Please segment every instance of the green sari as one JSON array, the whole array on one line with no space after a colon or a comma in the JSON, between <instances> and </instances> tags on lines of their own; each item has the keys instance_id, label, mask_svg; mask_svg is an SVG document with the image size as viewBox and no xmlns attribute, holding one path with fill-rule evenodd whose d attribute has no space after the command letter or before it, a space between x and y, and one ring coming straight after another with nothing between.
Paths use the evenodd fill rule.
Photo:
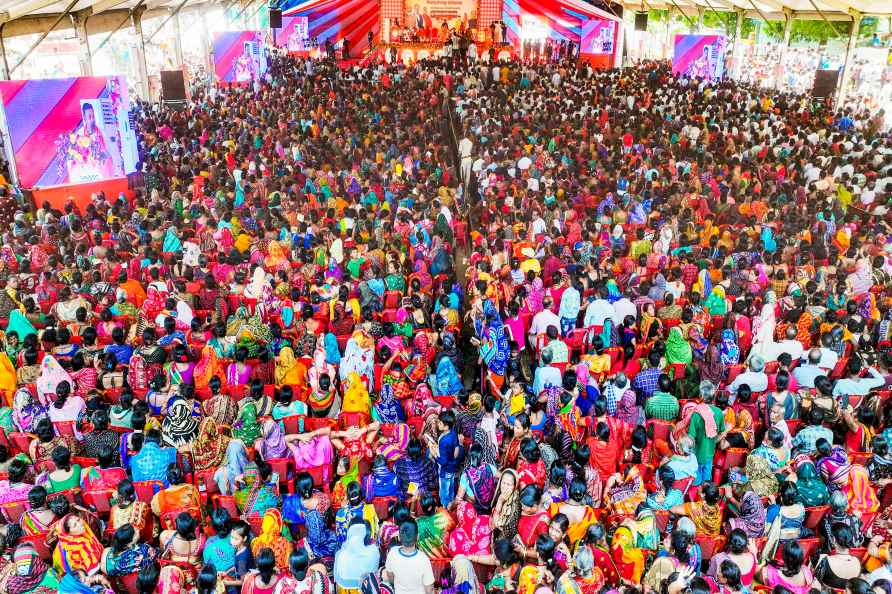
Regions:
<instances>
[{"instance_id":1,"label":"green sari","mask_svg":"<svg viewBox=\"0 0 892 594\"><path fill-rule=\"evenodd\" d=\"M241 409L238 417L232 427L232 436L242 441L247 447L251 447L255 441L262 436L262 429L257 418L257 411L255 403L252 401L244 405Z\"/></svg>"},{"instance_id":2,"label":"green sari","mask_svg":"<svg viewBox=\"0 0 892 594\"><path fill-rule=\"evenodd\" d=\"M11 332L16 332L21 342L25 337L30 334L37 334L36 330L31 322L27 318L25 315L18 310L12 310L9 315L8 323L5 331L7 335Z\"/></svg>"},{"instance_id":3,"label":"green sari","mask_svg":"<svg viewBox=\"0 0 892 594\"><path fill-rule=\"evenodd\" d=\"M441 508L429 516L421 516L416 519L418 530L418 539L417 544L418 548L430 557L447 557L446 542L451 531L455 526L455 520L445 509Z\"/></svg>"},{"instance_id":4,"label":"green sari","mask_svg":"<svg viewBox=\"0 0 892 594\"><path fill-rule=\"evenodd\" d=\"M677 327L673 327L670 331L666 344L666 359L669 364L683 364L688 365L692 362L693 354L690 344L684 339L681 329Z\"/></svg>"}]
</instances>

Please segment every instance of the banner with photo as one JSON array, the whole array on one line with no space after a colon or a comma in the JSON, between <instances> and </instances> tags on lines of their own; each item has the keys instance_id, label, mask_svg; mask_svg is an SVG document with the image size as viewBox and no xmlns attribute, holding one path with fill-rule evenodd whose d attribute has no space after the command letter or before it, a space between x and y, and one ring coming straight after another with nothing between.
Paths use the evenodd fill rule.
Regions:
<instances>
[{"instance_id":1,"label":"banner with photo","mask_svg":"<svg viewBox=\"0 0 892 594\"><path fill-rule=\"evenodd\" d=\"M695 35L680 34L675 36L675 41L672 68L674 74L687 77L710 80L720 80L724 75L726 49L727 45L725 36L719 35Z\"/></svg>"},{"instance_id":2,"label":"banner with photo","mask_svg":"<svg viewBox=\"0 0 892 594\"><path fill-rule=\"evenodd\" d=\"M220 82L233 83L248 83L263 76L267 69L267 60L266 49L262 33L258 31L228 31L216 33L214 39L214 61L216 80Z\"/></svg>"}]
</instances>

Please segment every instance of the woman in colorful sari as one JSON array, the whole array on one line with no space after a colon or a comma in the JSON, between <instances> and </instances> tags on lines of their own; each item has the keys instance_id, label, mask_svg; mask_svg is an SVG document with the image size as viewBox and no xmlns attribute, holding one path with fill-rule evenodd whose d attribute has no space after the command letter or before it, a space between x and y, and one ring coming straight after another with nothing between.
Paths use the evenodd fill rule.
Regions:
<instances>
[{"instance_id":1,"label":"woman in colorful sari","mask_svg":"<svg viewBox=\"0 0 892 594\"><path fill-rule=\"evenodd\" d=\"M280 387L284 385L306 385L307 370L306 366L295 358L293 349L289 346L284 346L276 357L275 376L276 385Z\"/></svg>"},{"instance_id":2,"label":"woman in colorful sari","mask_svg":"<svg viewBox=\"0 0 892 594\"><path fill-rule=\"evenodd\" d=\"M351 373L356 373L362 380L368 390L373 387L374 379L374 339L362 330L356 330L347 342L339 368L341 382L348 380Z\"/></svg>"},{"instance_id":3,"label":"woman in colorful sari","mask_svg":"<svg viewBox=\"0 0 892 594\"><path fill-rule=\"evenodd\" d=\"M276 566L279 571L285 571L288 566L288 559L294 546L290 541L290 533L284 523L281 513L278 509L271 508L266 510L263 516L261 527L261 533L251 541L251 550L256 559L261 549L268 548L272 550L276 561Z\"/></svg>"},{"instance_id":4,"label":"woman in colorful sari","mask_svg":"<svg viewBox=\"0 0 892 594\"><path fill-rule=\"evenodd\" d=\"M436 497L428 492L420 497L420 506L422 514L416 518L418 529L418 548L430 557L442 558L447 556L447 549L446 545L449 535L455 526L455 519L446 509L437 505L438 501Z\"/></svg>"},{"instance_id":5,"label":"woman in colorful sari","mask_svg":"<svg viewBox=\"0 0 892 594\"><path fill-rule=\"evenodd\" d=\"M600 594L606 584L603 568L596 564L592 551L589 547L583 546L577 549L573 559L572 570L561 575L556 584L556 594Z\"/></svg>"},{"instance_id":6,"label":"woman in colorful sari","mask_svg":"<svg viewBox=\"0 0 892 594\"><path fill-rule=\"evenodd\" d=\"M575 477L571 480L568 492L568 501L550 504L549 515L553 518L559 513L564 514L570 522L566 535L573 547L586 535L588 529L597 519L595 509L583 503L587 495L587 487L585 481L582 477Z\"/></svg>"},{"instance_id":7,"label":"woman in colorful sari","mask_svg":"<svg viewBox=\"0 0 892 594\"><path fill-rule=\"evenodd\" d=\"M180 447L191 443L198 434L200 422L199 418L193 416L193 407L187 401L177 397L168 406L166 415L162 422L162 440L164 445L175 447Z\"/></svg>"},{"instance_id":8,"label":"woman in colorful sari","mask_svg":"<svg viewBox=\"0 0 892 594\"><path fill-rule=\"evenodd\" d=\"M101 566L102 572L109 576L123 576L139 572L142 568L152 564L157 556L157 551L148 544L139 542L139 534L131 525L123 525L116 530L112 538L111 546L104 551Z\"/></svg>"},{"instance_id":9,"label":"woman in colorful sari","mask_svg":"<svg viewBox=\"0 0 892 594\"><path fill-rule=\"evenodd\" d=\"M712 289L710 293L703 304L704 308L708 311L711 316L725 316L728 311L724 288L720 285L716 285Z\"/></svg>"},{"instance_id":10,"label":"woman in colorful sari","mask_svg":"<svg viewBox=\"0 0 892 594\"><path fill-rule=\"evenodd\" d=\"M247 450L243 442L237 439L231 439L227 445L223 462L214 474L214 480L223 495L232 495L237 489L236 480L241 477L249 463Z\"/></svg>"},{"instance_id":11,"label":"woman in colorful sari","mask_svg":"<svg viewBox=\"0 0 892 594\"><path fill-rule=\"evenodd\" d=\"M56 399L56 387L63 382L68 382L69 386L74 385L70 376L52 355L45 355L40 364L41 373L36 382L37 392L42 404L46 404Z\"/></svg>"},{"instance_id":12,"label":"woman in colorful sari","mask_svg":"<svg viewBox=\"0 0 892 594\"><path fill-rule=\"evenodd\" d=\"M232 436L246 444L253 444L262 434L262 429L258 421L258 417L256 405L252 399L248 398L242 401L238 417L232 427Z\"/></svg>"},{"instance_id":13,"label":"woman in colorful sari","mask_svg":"<svg viewBox=\"0 0 892 594\"><path fill-rule=\"evenodd\" d=\"M4 591L10 594L52 594L59 591L59 575L40 558L32 544L24 543L17 547L12 556L12 564L11 571L5 581Z\"/></svg>"},{"instance_id":14,"label":"woman in colorful sari","mask_svg":"<svg viewBox=\"0 0 892 594\"><path fill-rule=\"evenodd\" d=\"M668 365L681 364L688 365L692 362L693 354L691 346L684 338L681 329L675 327L670 330L666 343L666 361Z\"/></svg>"},{"instance_id":15,"label":"woman in colorful sari","mask_svg":"<svg viewBox=\"0 0 892 594\"><path fill-rule=\"evenodd\" d=\"M701 501L689 502L672 508L670 512L677 515L687 516L693 521L698 535L717 536L721 533L722 515L722 508L718 505L721 493L716 485L712 483L705 483L701 487Z\"/></svg>"},{"instance_id":16,"label":"woman in colorful sari","mask_svg":"<svg viewBox=\"0 0 892 594\"><path fill-rule=\"evenodd\" d=\"M490 300L486 300L483 305L483 312L484 320L478 320L475 324L478 337L473 341L479 348L480 357L487 368L487 379L492 392L498 396L501 392L510 351L509 341L503 324L497 309Z\"/></svg>"},{"instance_id":17,"label":"woman in colorful sari","mask_svg":"<svg viewBox=\"0 0 892 594\"><path fill-rule=\"evenodd\" d=\"M451 359L447 357L442 357L437 366L433 388L434 395L440 396L457 395L463 388L463 382Z\"/></svg>"},{"instance_id":18,"label":"woman in colorful sari","mask_svg":"<svg viewBox=\"0 0 892 594\"><path fill-rule=\"evenodd\" d=\"M490 513L495 498L497 468L485 460L482 446L478 443L474 443L468 451L467 460L468 466L462 474L456 496L457 500L465 499L471 502L479 513Z\"/></svg>"},{"instance_id":19,"label":"woman in colorful sari","mask_svg":"<svg viewBox=\"0 0 892 594\"><path fill-rule=\"evenodd\" d=\"M643 480L637 466L629 465L620 477L613 476L606 482L604 490L605 494L605 502L615 514L628 515L636 513L637 507L646 500L646 491Z\"/></svg>"},{"instance_id":20,"label":"woman in colorful sari","mask_svg":"<svg viewBox=\"0 0 892 594\"><path fill-rule=\"evenodd\" d=\"M27 433L34 433L37 422L40 418L46 415L46 408L39 403L37 399L27 387L22 387L15 391L13 402L13 420L17 428L16 430Z\"/></svg>"},{"instance_id":21,"label":"woman in colorful sari","mask_svg":"<svg viewBox=\"0 0 892 594\"><path fill-rule=\"evenodd\" d=\"M214 375L210 380L208 386L212 396L202 404L202 408L207 416L214 419L220 425L231 426L235 421L239 410L237 404L227 391L222 390L222 383L219 376Z\"/></svg>"},{"instance_id":22,"label":"woman in colorful sari","mask_svg":"<svg viewBox=\"0 0 892 594\"><path fill-rule=\"evenodd\" d=\"M372 539L377 537L379 522L377 514L373 505L363 500L360 484L352 480L346 487L346 500L344 504L337 512L335 516L335 531L338 543L342 545L346 538L348 528L355 518L361 518L369 523Z\"/></svg>"},{"instance_id":23,"label":"woman in colorful sari","mask_svg":"<svg viewBox=\"0 0 892 594\"><path fill-rule=\"evenodd\" d=\"M644 569L645 559L641 550L636 547L634 535L628 527L620 526L613 535L611 552L613 561L624 584L631 585L636 585L640 584Z\"/></svg>"},{"instance_id":24,"label":"woman in colorful sari","mask_svg":"<svg viewBox=\"0 0 892 594\"><path fill-rule=\"evenodd\" d=\"M847 492L849 503L849 509L850 513L862 516L875 513L879 508L880 503L875 490L870 480L869 474L866 468L859 464L851 466L848 478Z\"/></svg>"},{"instance_id":25,"label":"woman in colorful sari","mask_svg":"<svg viewBox=\"0 0 892 594\"><path fill-rule=\"evenodd\" d=\"M455 508L456 526L448 537L448 553L453 556L461 554L466 555L479 555L489 553L492 528L490 516L486 515L478 515L471 503L464 501L458 501Z\"/></svg>"},{"instance_id":26,"label":"woman in colorful sari","mask_svg":"<svg viewBox=\"0 0 892 594\"><path fill-rule=\"evenodd\" d=\"M235 491L234 495L235 503L244 516L263 516L268 509L280 507L281 502L277 491L278 476L273 472L271 466L262 460L253 463L249 463L245 468L240 482L243 486Z\"/></svg>"},{"instance_id":27,"label":"woman in colorful sari","mask_svg":"<svg viewBox=\"0 0 892 594\"><path fill-rule=\"evenodd\" d=\"M53 555L53 566L60 573L66 573L78 570L90 573L99 566L103 554L104 548L88 525L78 515L70 514L61 519L56 548Z\"/></svg>"},{"instance_id":28,"label":"woman in colorful sari","mask_svg":"<svg viewBox=\"0 0 892 594\"><path fill-rule=\"evenodd\" d=\"M817 460L815 464L823 479L829 485L835 485L837 489L842 489L849 483L849 474L852 467L845 449L840 446L833 446L824 439L819 439L816 443Z\"/></svg>"},{"instance_id":29,"label":"woman in colorful sari","mask_svg":"<svg viewBox=\"0 0 892 594\"><path fill-rule=\"evenodd\" d=\"M825 505L829 504L830 494L829 490L820 476L813 462L807 457L802 457L796 461L796 487L800 502L807 507L811 507Z\"/></svg>"},{"instance_id":30,"label":"woman in colorful sari","mask_svg":"<svg viewBox=\"0 0 892 594\"><path fill-rule=\"evenodd\" d=\"M263 435L258 440L254 442L254 450L265 460L288 457L289 451L282 425L271 419L266 419L262 425L262 431Z\"/></svg>"},{"instance_id":31,"label":"woman in colorful sari","mask_svg":"<svg viewBox=\"0 0 892 594\"><path fill-rule=\"evenodd\" d=\"M748 538L759 538L765 533L767 512L757 492L749 488L747 481L747 477L733 470L729 479L731 483L733 498L729 501L737 507L737 517L729 520L730 529L740 528L746 533Z\"/></svg>"},{"instance_id":32,"label":"woman in colorful sari","mask_svg":"<svg viewBox=\"0 0 892 594\"><path fill-rule=\"evenodd\" d=\"M372 420L381 423L400 423L405 421L406 414L397 398L392 385L388 384L384 384L372 410Z\"/></svg>"},{"instance_id":33,"label":"woman in colorful sari","mask_svg":"<svg viewBox=\"0 0 892 594\"><path fill-rule=\"evenodd\" d=\"M370 418L371 406L371 402L366 384L362 379L359 373L355 372L351 372L347 377L346 387L345 387L341 412L346 413L361 413Z\"/></svg>"},{"instance_id":34,"label":"woman in colorful sari","mask_svg":"<svg viewBox=\"0 0 892 594\"><path fill-rule=\"evenodd\" d=\"M200 470L215 469L223 463L230 440L229 436L220 433L217 422L212 417L207 417L201 423L198 430L198 434L192 445L192 458L195 469Z\"/></svg>"}]
</instances>

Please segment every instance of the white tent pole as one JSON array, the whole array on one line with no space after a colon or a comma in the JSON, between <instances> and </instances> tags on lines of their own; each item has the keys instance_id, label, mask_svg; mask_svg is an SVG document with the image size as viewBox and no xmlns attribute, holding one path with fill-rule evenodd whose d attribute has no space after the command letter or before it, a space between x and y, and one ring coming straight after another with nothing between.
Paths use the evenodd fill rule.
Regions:
<instances>
[{"instance_id":1,"label":"white tent pole","mask_svg":"<svg viewBox=\"0 0 892 594\"><path fill-rule=\"evenodd\" d=\"M743 49L742 34L742 26L745 15L745 11L741 8L736 9L735 32L735 37L733 53L734 65L732 74L732 78L737 79L740 75Z\"/></svg>"},{"instance_id":2,"label":"white tent pole","mask_svg":"<svg viewBox=\"0 0 892 594\"><path fill-rule=\"evenodd\" d=\"M851 78L851 65L862 18L862 14L854 11L852 15L853 19L851 25L842 72L840 78L837 93L836 107L841 108L845 102L848 84Z\"/></svg>"},{"instance_id":3,"label":"white tent pole","mask_svg":"<svg viewBox=\"0 0 892 594\"><path fill-rule=\"evenodd\" d=\"M785 60L788 48L789 48L793 21L794 20L792 12L788 9L783 10L785 22L784 25L783 37L778 64L776 64L774 83L775 90L779 88L783 76Z\"/></svg>"}]
</instances>

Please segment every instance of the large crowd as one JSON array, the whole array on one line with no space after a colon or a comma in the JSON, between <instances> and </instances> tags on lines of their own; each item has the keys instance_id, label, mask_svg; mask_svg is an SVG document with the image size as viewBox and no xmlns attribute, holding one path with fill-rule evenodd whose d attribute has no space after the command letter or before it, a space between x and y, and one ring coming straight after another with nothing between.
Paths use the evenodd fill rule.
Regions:
<instances>
[{"instance_id":1,"label":"large crowd","mask_svg":"<svg viewBox=\"0 0 892 594\"><path fill-rule=\"evenodd\" d=\"M0 593L130 594L508 593L803 594L892 594L892 403L892 282L892 143L881 114L725 81L713 84L673 77L664 62L601 72L571 61L352 66L274 56L265 80L248 88L219 88L177 111L144 104L137 109L143 170L133 196L98 196L87 206L26 205L0 186L0 316L4 332L0 354Z\"/></svg>"}]
</instances>

